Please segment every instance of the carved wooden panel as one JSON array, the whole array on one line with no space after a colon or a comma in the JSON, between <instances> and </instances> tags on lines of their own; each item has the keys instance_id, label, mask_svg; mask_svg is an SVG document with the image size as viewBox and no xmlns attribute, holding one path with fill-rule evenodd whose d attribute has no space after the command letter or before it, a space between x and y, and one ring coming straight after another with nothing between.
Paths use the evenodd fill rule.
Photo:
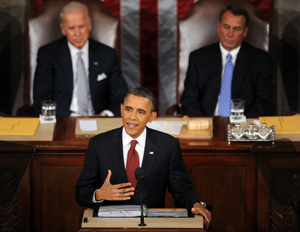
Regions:
<instances>
[{"instance_id":1,"label":"carved wooden panel","mask_svg":"<svg viewBox=\"0 0 300 232\"><path fill-rule=\"evenodd\" d=\"M0 231L4 231L11 232L9 231L30 232L30 194L29 175L30 171L28 169L24 177L21 185L19 189L18 193L14 199L12 198L14 197L18 187L18 174L19 176L18 168L14 167L0 167L0 199L1 203L0 214Z\"/></svg>"},{"instance_id":2,"label":"carved wooden panel","mask_svg":"<svg viewBox=\"0 0 300 232\"><path fill-rule=\"evenodd\" d=\"M0 207L1 205L0 212L0 231L18 231L18 198L13 199L17 190L18 186L17 185L17 176L18 172L17 168L12 167L12 168L5 167L7 168L5 168L1 167L0 172Z\"/></svg>"},{"instance_id":3,"label":"carved wooden panel","mask_svg":"<svg viewBox=\"0 0 300 232\"><path fill-rule=\"evenodd\" d=\"M255 200L250 192L255 190L248 186L254 185L255 176L250 176L249 171L250 167L247 174L247 165L255 165L254 160L248 163L245 159L242 161L233 161L230 165L221 161L218 166L216 160L211 166L206 164L204 166L187 166L187 170L189 178L192 183L194 188L201 198L214 207L212 211L212 221L209 228L209 231L254 231L254 221L252 209L248 207L248 204L254 204ZM166 199L166 207L173 207L173 197L167 192ZM200 163L202 158L198 157ZM205 158L203 158L203 165L205 162ZM193 163L196 165L197 162Z\"/></svg>"},{"instance_id":4,"label":"carved wooden panel","mask_svg":"<svg viewBox=\"0 0 300 232\"><path fill-rule=\"evenodd\" d=\"M81 220L80 216L85 208L78 205L75 199L75 186L80 174L82 170L82 166L42 166L42 185L43 218L42 217L43 225L43 232L52 231L77 231L79 227L79 223Z\"/></svg>"},{"instance_id":5,"label":"carved wooden panel","mask_svg":"<svg viewBox=\"0 0 300 232\"><path fill-rule=\"evenodd\" d=\"M292 207L290 202L294 201L298 202L300 199L300 168L271 168L269 175L269 182L270 186L269 191L269 231L272 232L283 232L281 231L298 232L299 230L297 220L297 216Z\"/></svg>"},{"instance_id":6,"label":"carved wooden panel","mask_svg":"<svg viewBox=\"0 0 300 232\"><path fill-rule=\"evenodd\" d=\"M212 231L245 231L246 221L246 211L247 211L245 202L246 196L246 169L242 166L213 166L209 167L188 167L187 169L190 180L199 196L214 207L212 214L212 221L210 227ZM223 214L229 210L230 208L230 213ZM224 226L227 228L224 230Z\"/></svg>"}]
</instances>

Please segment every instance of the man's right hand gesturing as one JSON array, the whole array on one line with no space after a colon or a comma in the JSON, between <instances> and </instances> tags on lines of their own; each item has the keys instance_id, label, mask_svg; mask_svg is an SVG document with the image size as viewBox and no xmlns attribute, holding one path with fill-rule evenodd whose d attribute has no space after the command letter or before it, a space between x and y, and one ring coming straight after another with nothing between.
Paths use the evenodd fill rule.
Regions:
<instances>
[{"instance_id":1,"label":"man's right hand gesturing","mask_svg":"<svg viewBox=\"0 0 300 232\"><path fill-rule=\"evenodd\" d=\"M114 201L118 201L129 200L131 196L135 195L134 194L135 188L131 187L130 188L131 184L130 182L113 185L110 183L110 179L112 174L111 170L108 170L108 174L103 184L100 189L97 190L95 194L95 200L98 201L105 200Z\"/></svg>"}]
</instances>

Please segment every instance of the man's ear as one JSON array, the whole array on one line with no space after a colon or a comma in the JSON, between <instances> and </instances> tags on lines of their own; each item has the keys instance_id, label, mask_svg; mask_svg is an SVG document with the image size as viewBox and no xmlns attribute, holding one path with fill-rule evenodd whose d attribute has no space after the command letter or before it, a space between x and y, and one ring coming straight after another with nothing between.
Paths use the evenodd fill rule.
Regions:
<instances>
[{"instance_id":1,"label":"man's ear","mask_svg":"<svg viewBox=\"0 0 300 232\"><path fill-rule=\"evenodd\" d=\"M92 27L92 21L93 20L89 19L88 26L88 30L91 31Z\"/></svg>"},{"instance_id":2,"label":"man's ear","mask_svg":"<svg viewBox=\"0 0 300 232\"><path fill-rule=\"evenodd\" d=\"M217 23L216 29L219 34L220 26L221 25L219 21Z\"/></svg>"},{"instance_id":3,"label":"man's ear","mask_svg":"<svg viewBox=\"0 0 300 232\"><path fill-rule=\"evenodd\" d=\"M149 123L150 122L151 123L157 116L157 112L155 111L153 111L150 115Z\"/></svg>"},{"instance_id":4,"label":"man's ear","mask_svg":"<svg viewBox=\"0 0 300 232\"><path fill-rule=\"evenodd\" d=\"M62 23L60 23L60 28L63 35L66 35L66 32L64 26L63 27Z\"/></svg>"},{"instance_id":5,"label":"man's ear","mask_svg":"<svg viewBox=\"0 0 300 232\"><path fill-rule=\"evenodd\" d=\"M249 29L249 27L247 26L244 31L244 39L246 37Z\"/></svg>"}]
</instances>

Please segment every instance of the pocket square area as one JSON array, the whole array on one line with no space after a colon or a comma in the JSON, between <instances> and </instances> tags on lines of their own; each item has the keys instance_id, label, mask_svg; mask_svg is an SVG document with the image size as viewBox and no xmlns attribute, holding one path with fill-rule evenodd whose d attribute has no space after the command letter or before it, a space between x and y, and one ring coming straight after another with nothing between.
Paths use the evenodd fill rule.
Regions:
<instances>
[{"instance_id":1,"label":"pocket square area","mask_svg":"<svg viewBox=\"0 0 300 232\"><path fill-rule=\"evenodd\" d=\"M97 77L97 81L100 81L108 77L106 75L105 73L101 73L103 74L99 74Z\"/></svg>"}]
</instances>

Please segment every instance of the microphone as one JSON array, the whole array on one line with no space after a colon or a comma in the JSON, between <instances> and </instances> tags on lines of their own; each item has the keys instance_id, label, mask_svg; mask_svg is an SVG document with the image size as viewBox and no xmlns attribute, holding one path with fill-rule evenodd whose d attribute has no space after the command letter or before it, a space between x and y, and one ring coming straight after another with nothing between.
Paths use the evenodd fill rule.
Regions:
<instances>
[{"instance_id":1,"label":"microphone","mask_svg":"<svg viewBox=\"0 0 300 232\"><path fill-rule=\"evenodd\" d=\"M141 167L140 167L136 169L135 172L135 177L137 180L141 180L144 179L145 175L144 169Z\"/></svg>"},{"instance_id":2,"label":"microphone","mask_svg":"<svg viewBox=\"0 0 300 232\"><path fill-rule=\"evenodd\" d=\"M143 168L142 167L138 167L135 171L135 177L138 181L139 182L140 194L141 207L141 211L140 224L137 225L142 226L146 226L145 222L144 224L144 220L143 203L143 191L142 180L143 180L145 176L145 172Z\"/></svg>"}]
</instances>

